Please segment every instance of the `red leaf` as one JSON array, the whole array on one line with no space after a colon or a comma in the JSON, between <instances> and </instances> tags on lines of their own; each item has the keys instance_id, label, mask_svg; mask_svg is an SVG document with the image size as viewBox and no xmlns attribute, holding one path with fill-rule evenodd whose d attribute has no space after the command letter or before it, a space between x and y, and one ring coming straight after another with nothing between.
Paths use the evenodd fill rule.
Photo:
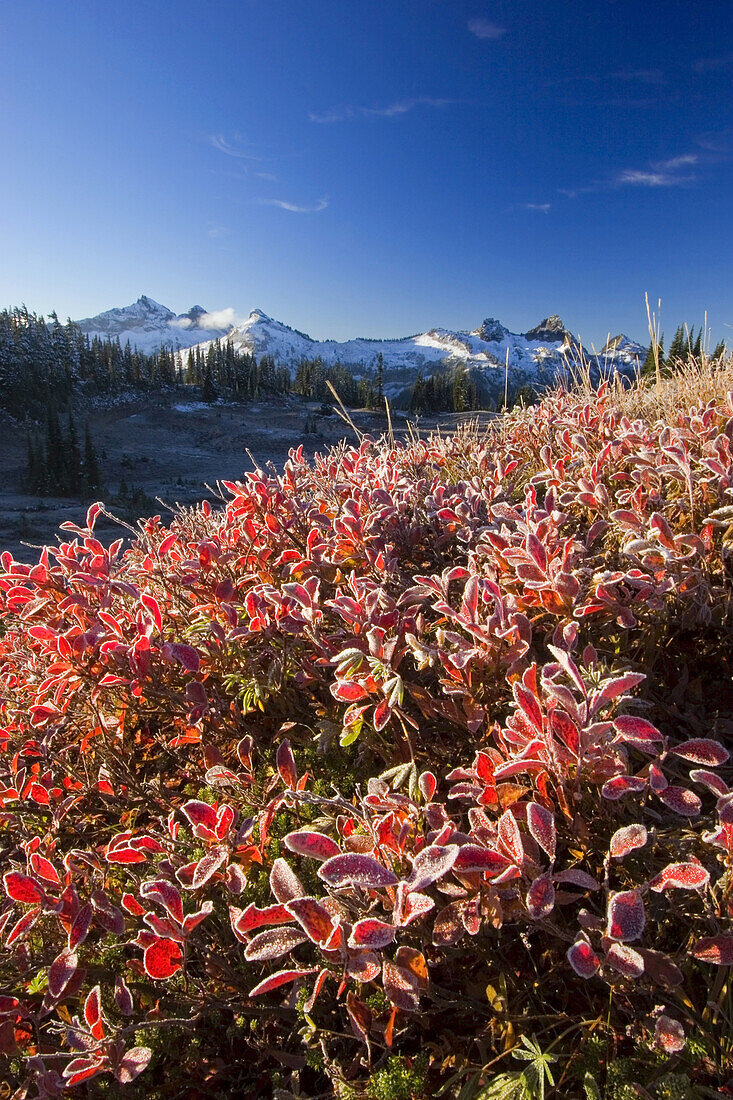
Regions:
<instances>
[{"instance_id":1,"label":"red leaf","mask_svg":"<svg viewBox=\"0 0 733 1100\"><path fill-rule=\"evenodd\" d=\"M255 935L245 948L245 958L249 961L264 961L278 958L287 953L297 946L307 941L307 937L298 929L287 926L283 926L276 928L272 928Z\"/></svg>"},{"instance_id":2,"label":"red leaf","mask_svg":"<svg viewBox=\"0 0 733 1100\"><path fill-rule=\"evenodd\" d=\"M426 803L431 801L437 787L437 781L435 775L430 771L425 771L419 777L418 782L418 786Z\"/></svg>"},{"instance_id":3,"label":"red leaf","mask_svg":"<svg viewBox=\"0 0 733 1100\"><path fill-rule=\"evenodd\" d=\"M356 954L352 954L347 957L346 970L349 976L362 983L374 981L379 975L381 968L380 960L375 953L365 950L361 950Z\"/></svg>"},{"instance_id":4,"label":"red leaf","mask_svg":"<svg viewBox=\"0 0 733 1100\"><path fill-rule=\"evenodd\" d=\"M284 859L278 857L274 862L272 867L269 881L272 892L277 901L284 904L294 899L302 897L304 892L301 883Z\"/></svg>"},{"instance_id":5,"label":"red leaf","mask_svg":"<svg viewBox=\"0 0 733 1100\"><path fill-rule=\"evenodd\" d=\"M677 1053L684 1048L686 1040L683 1025L678 1021L663 1014L658 1017L655 1027L655 1038L664 1051L669 1054Z\"/></svg>"},{"instance_id":6,"label":"red leaf","mask_svg":"<svg viewBox=\"0 0 733 1100\"><path fill-rule=\"evenodd\" d=\"M157 938L145 949L143 962L147 975L156 980L165 980L181 969L182 951L180 944L173 940L165 938Z\"/></svg>"},{"instance_id":7,"label":"red leaf","mask_svg":"<svg viewBox=\"0 0 733 1100\"><path fill-rule=\"evenodd\" d=\"M135 1047L125 1052L115 1072L116 1079L122 1084L130 1083L142 1073L149 1063L152 1057L152 1049L145 1047Z\"/></svg>"},{"instance_id":8,"label":"red leaf","mask_svg":"<svg viewBox=\"0 0 733 1100\"><path fill-rule=\"evenodd\" d=\"M83 942L86 938L91 924L93 913L93 906L87 903L79 911L72 923L68 937L68 947L69 951L73 951L79 943Z\"/></svg>"},{"instance_id":9,"label":"red leaf","mask_svg":"<svg viewBox=\"0 0 733 1100\"><path fill-rule=\"evenodd\" d=\"M730 754L718 741L707 739L690 739L669 750L672 754L689 761L711 767L716 767L726 763Z\"/></svg>"},{"instance_id":10,"label":"red leaf","mask_svg":"<svg viewBox=\"0 0 733 1100\"><path fill-rule=\"evenodd\" d=\"M70 1087L74 1086L97 1075L105 1070L106 1066L105 1060L92 1055L92 1057L82 1057L76 1058L69 1062L63 1071L63 1077L67 1078L66 1085Z\"/></svg>"},{"instance_id":11,"label":"red leaf","mask_svg":"<svg viewBox=\"0 0 733 1100\"><path fill-rule=\"evenodd\" d=\"M692 862L669 864L669 865L648 884L654 892L662 892L667 889L672 888L699 890L707 886L711 876L700 864Z\"/></svg>"},{"instance_id":12,"label":"red leaf","mask_svg":"<svg viewBox=\"0 0 733 1100\"><path fill-rule=\"evenodd\" d=\"M393 1005L407 1012L417 1011L419 1007L419 992L417 980L412 973L398 966L389 959L385 959L383 963L383 985L385 994Z\"/></svg>"},{"instance_id":13,"label":"red leaf","mask_svg":"<svg viewBox=\"0 0 733 1100\"><path fill-rule=\"evenodd\" d=\"M609 852L614 859L622 859L632 851L647 845L648 835L645 826L638 824L633 824L616 831L610 840Z\"/></svg>"},{"instance_id":14,"label":"red leaf","mask_svg":"<svg viewBox=\"0 0 733 1100\"><path fill-rule=\"evenodd\" d=\"M120 847L106 853L106 860L110 863L129 864L145 862L147 857L144 852L128 847Z\"/></svg>"},{"instance_id":15,"label":"red leaf","mask_svg":"<svg viewBox=\"0 0 733 1100\"><path fill-rule=\"evenodd\" d=\"M159 632L162 631L162 617L160 607L156 599L150 595L145 593L141 595L141 603L150 614Z\"/></svg>"},{"instance_id":16,"label":"red leaf","mask_svg":"<svg viewBox=\"0 0 733 1100\"><path fill-rule=\"evenodd\" d=\"M283 841L287 848L297 854L320 860L326 860L341 853L340 848L331 838L319 832L311 831L297 831L284 836Z\"/></svg>"},{"instance_id":17,"label":"red leaf","mask_svg":"<svg viewBox=\"0 0 733 1100\"><path fill-rule=\"evenodd\" d=\"M21 938L28 930L34 926L42 912L42 907L37 905L26 912L16 923L11 929L8 934L5 941L5 946L8 947Z\"/></svg>"},{"instance_id":18,"label":"red leaf","mask_svg":"<svg viewBox=\"0 0 733 1100\"><path fill-rule=\"evenodd\" d=\"M690 771L690 778L693 782L701 784L718 797L722 797L729 793L729 788L726 782L719 776L715 773L702 769L694 769Z\"/></svg>"},{"instance_id":19,"label":"red leaf","mask_svg":"<svg viewBox=\"0 0 733 1100\"><path fill-rule=\"evenodd\" d=\"M547 854L550 860L554 860L556 852L556 832L554 816L549 810L537 803L532 802L527 805L527 822L530 833L534 839Z\"/></svg>"},{"instance_id":20,"label":"red leaf","mask_svg":"<svg viewBox=\"0 0 733 1100\"><path fill-rule=\"evenodd\" d=\"M177 888L171 883L163 879L149 880L142 883L139 890L140 896L150 901L154 901L162 905L173 918L180 924L183 920L183 907L181 895Z\"/></svg>"},{"instance_id":21,"label":"red leaf","mask_svg":"<svg viewBox=\"0 0 733 1100\"><path fill-rule=\"evenodd\" d=\"M224 844L211 849L197 864L193 874L191 889L198 889L202 887L222 865L228 859L228 850Z\"/></svg>"},{"instance_id":22,"label":"red leaf","mask_svg":"<svg viewBox=\"0 0 733 1100\"><path fill-rule=\"evenodd\" d=\"M606 954L607 961L619 972L629 978L635 978L642 975L645 968L644 957L626 944L615 942L608 947Z\"/></svg>"},{"instance_id":23,"label":"red leaf","mask_svg":"<svg viewBox=\"0 0 733 1100\"><path fill-rule=\"evenodd\" d=\"M59 998L77 970L78 960L76 953L65 949L54 960L49 968L48 975L48 989L51 996L55 999Z\"/></svg>"},{"instance_id":24,"label":"red leaf","mask_svg":"<svg viewBox=\"0 0 733 1100\"><path fill-rule=\"evenodd\" d=\"M356 997L352 991L348 991L346 1001L346 1007L353 1028L356 1035L369 1047L369 1038L368 1038L372 1020L372 1013L368 1006Z\"/></svg>"},{"instance_id":25,"label":"red leaf","mask_svg":"<svg viewBox=\"0 0 733 1100\"><path fill-rule=\"evenodd\" d=\"M181 807L182 811L194 828L201 825L205 826L212 834L215 831L217 822L217 813L213 806L198 800L189 800Z\"/></svg>"},{"instance_id":26,"label":"red leaf","mask_svg":"<svg viewBox=\"0 0 733 1100\"><path fill-rule=\"evenodd\" d=\"M348 940L348 945L355 948L362 947L373 949L383 948L393 941L395 936L395 927L375 918L364 918L356 922L353 926L351 934Z\"/></svg>"},{"instance_id":27,"label":"red leaf","mask_svg":"<svg viewBox=\"0 0 733 1100\"><path fill-rule=\"evenodd\" d=\"M348 702L357 702L367 697L368 693L359 683L355 681L340 680L331 686L331 694L337 699Z\"/></svg>"},{"instance_id":28,"label":"red leaf","mask_svg":"<svg viewBox=\"0 0 733 1100\"><path fill-rule=\"evenodd\" d=\"M582 938L577 940L567 951L566 956L576 974L585 979L589 979L599 970L600 962L587 939Z\"/></svg>"},{"instance_id":29,"label":"red leaf","mask_svg":"<svg viewBox=\"0 0 733 1100\"><path fill-rule=\"evenodd\" d=\"M121 1013L126 1016L130 1016L134 1008L132 996L128 987L123 978L118 975L115 981L114 999Z\"/></svg>"},{"instance_id":30,"label":"red leaf","mask_svg":"<svg viewBox=\"0 0 733 1100\"><path fill-rule=\"evenodd\" d=\"M669 808L681 816L695 817L700 814L702 806L700 798L693 792L678 786L669 786L662 791L657 793L657 797Z\"/></svg>"},{"instance_id":31,"label":"red leaf","mask_svg":"<svg viewBox=\"0 0 733 1100\"><path fill-rule=\"evenodd\" d=\"M453 844L444 846L440 845L432 845L421 850L414 859L410 876L406 881L411 891L419 891L441 878L450 871L456 860L459 850L457 845Z\"/></svg>"},{"instance_id":32,"label":"red leaf","mask_svg":"<svg viewBox=\"0 0 733 1100\"><path fill-rule=\"evenodd\" d=\"M244 911L230 910L233 929L238 936L242 936L246 933L264 925L283 924L292 923L293 915L282 905L278 904L259 909L252 902Z\"/></svg>"},{"instance_id":33,"label":"red leaf","mask_svg":"<svg viewBox=\"0 0 733 1100\"><path fill-rule=\"evenodd\" d=\"M249 996L254 997L266 993L283 985L316 972L316 966L301 970L283 970L278 972L261 982L250 991Z\"/></svg>"},{"instance_id":34,"label":"red leaf","mask_svg":"<svg viewBox=\"0 0 733 1100\"><path fill-rule=\"evenodd\" d=\"M547 917L554 907L555 899L555 891L551 874L544 874L535 879L531 884L527 893L526 900L527 908L530 916L534 921Z\"/></svg>"},{"instance_id":35,"label":"red leaf","mask_svg":"<svg viewBox=\"0 0 733 1100\"><path fill-rule=\"evenodd\" d=\"M30 865L35 874L54 885L60 886L60 880L56 870L49 860L35 852L30 855Z\"/></svg>"},{"instance_id":36,"label":"red leaf","mask_svg":"<svg viewBox=\"0 0 733 1100\"><path fill-rule=\"evenodd\" d=\"M553 880L559 884L567 884L574 885L584 890L596 891L600 889L599 883L587 873L577 868L570 868L553 875Z\"/></svg>"},{"instance_id":37,"label":"red leaf","mask_svg":"<svg viewBox=\"0 0 733 1100\"><path fill-rule=\"evenodd\" d=\"M657 753L657 747L663 745L664 737L656 727L646 720L637 716L625 715L614 718L613 725L618 735L617 740L643 751Z\"/></svg>"},{"instance_id":38,"label":"red leaf","mask_svg":"<svg viewBox=\"0 0 733 1100\"><path fill-rule=\"evenodd\" d=\"M188 645L177 643L167 643L162 647L164 656L168 656L179 663L187 672L196 673L200 670L200 656L197 650L193 647Z\"/></svg>"},{"instance_id":39,"label":"red leaf","mask_svg":"<svg viewBox=\"0 0 733 1100\"><path fill-rule=\"evenodd\" d=\"M101 990L98 984L89 993L85 1001L83 1011L85 1020L94 1038L100 1041L104 1036L104 1029L102 1020L101 1005Z\"/></svg>"},{"instance_id":40,"label":"red leaf","mask_svg":"<svg viewBox=\"0 0 733 1100\"><path fill-rule=\"evenodd\" d=\"M296 919L310 939L318 945L322 945L329 941L333 934L336 921L332 913L317 899L313 897L301 897L289 901L285 907L290 915Z\"/></svg>"},{"instance_id":41,"label":"red leaf","mask_svg":"<svg viewBox=\"0 0 733 1100\"><path fill-rule=\"evenodd\" d=\"M499 820L497 832L500 844L516 866L521 866L524 859L524 848L517 820L509 809L504 812Z\"/></svg>"},{"instance_id":42,"label":"red leaf","mask_svg":"<svg viewBox=\"0 0 733 1100\"><path fill-rule=\"evenodd\" d=\"M486 848L473 844L466 844L461 846L454 864L454 868L464 873L478 872L487 872L491 875L498 875L507 869L512 864L508 857L492 849Z\"/></svg>"},{"instance_id":43,"label":"red leaf","mask_svg":"<svg viewBox=\"0 0 733 1100\"><path fill-rule=\"evenodd\" d=\"M278 772L285 786L292 790L296 789L298 776L294 758L289 741L285 740L278 746L276 757L276 764Z\"/></svg>"},{"instance_id":44,"label":"red leaf","mask_svg":"<svg viewBox=\"0 0 733 1100\"><path fill-rule=\"evenodd\" d=\"M638 890L630 890L614 894L609 901L607 933L610 938L624 942L632 941L640 938L645 925L645 912L643 900Z\"/></svg>"},{"instance_id":45,"label":"red leaf","mask_svg":"<svg viewBox=\"0 0 733 1100\"><path fill-rule=\"evenodd\" d=\"M402 882L397 886L396 898L393 913L393 920L396 925L403 927L424 916L434 908L435 903L428 895L410 890L406 883Z\"/></svg>"},{"instance_id":46,"label":"red leaf","mask_svg":"<svg viewBox=\"0 0 733 1100\"><path fill-rule=\"evenodd\" d=\"M733 934L724 933L713 937L707 937L698 941L690 954L694 957L702 961L718 965L733 965Z\"/></svg>"},{"instance_id":47,"label":"red leaf","mask_svg":"<svg viewBox=\"0 0 733 1100\"><path fill-rule=\"evenodd\" d=\"M435 946L448 946L453 944L462 937L465 931L461 918L460 906L458 902L452 902L439 911L435 919L432 941Z\"/></svg>"},{"instance_id":48,"label":"red leaf","mask_svg":"<svg viewBox=\"0 0 733 1100\"><path fill-rule=\"evenodd\" d=\"M399 880L395 873L371 857L355 853L335 856L324 863L318 870L317 875L328 885L335 888L346 886L358 886L369 889L376 889L382 887L396 885Z\"/></svg>"},{"instance_id":49,"label":"red leaf","mask_svg":"<svg viewBox=\"0 0 733 1100\"><path fill-rule=\"evenodd\" d=\"M8 871L3 877L5 891L8 897L24 904L36 904L45 902L45 892L42 886L26 875L18 871Z\"/></svg>"},{"instance_id":50,"label":"red leaf","mask_svg":"<svg viewBox=\"0 0 733 1100\"><path fill-rule=\"evenodd\" d=\"M614 777L603 784L601 791L602 797L608 800L617 800L629 793L638 793L646 789L647 785L647 780L636 776L620 775Z\"/></svg>"}]
</instances>

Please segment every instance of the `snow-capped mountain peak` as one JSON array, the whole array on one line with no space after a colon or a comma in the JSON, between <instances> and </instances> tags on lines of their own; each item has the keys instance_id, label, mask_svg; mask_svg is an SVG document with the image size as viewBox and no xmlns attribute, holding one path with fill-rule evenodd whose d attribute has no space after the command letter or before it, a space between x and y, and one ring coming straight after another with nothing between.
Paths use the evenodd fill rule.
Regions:
<instances>
[{"instance_id":1,"label":"snow-capped mountain peak","mask_svg":"<svg viewBox=\"0 0 733 1100\"><path fill-rule=\"evenodd\" d=\"M146 295L141 295L136 301L128 306L115 308L77 322L80 328L91 337L97 336L103 339L119 339L122 346L128 343L142 351L148 353L163 347L180 349L225 336L231 327L213 327L207 324L208 312L200 305L193 306L187 313L176 315L173 311Z\"/></svg>"},{"instance_id":2,"label":"snow-capped mountain peak","mask_svg":"<svg viewBox=\"0 0 733 1100\"><path fill-rule=\"evenodd\" d=\"M373 374L381 354L385 392L392 398L410 388L419 374L466 368L484 394L496 398L503 395L507 368L512 389L527 385L538 389L554 382L583 351L580 341L565 326L559 315L551 315L523 334L510 332L499 320L488 316L477 328L469 331L433 328L413 336L391 339L316 340L255 308L240 324L226 324L235 313L232 309L209 315L200 305L179 316L143 294L134 304L78 322L84 331L130 343L147 352L159 347L187 348L198 344L204 354L213 340L226 337L238 351L260 357L268 355L294 373L300 359L319 359L327 366L341 364L357 375ZM599 355L588 357L594 370L615 368L624 373L634 373L646 350L621 335L610 341Z\"/></svg>"}]
</instances>

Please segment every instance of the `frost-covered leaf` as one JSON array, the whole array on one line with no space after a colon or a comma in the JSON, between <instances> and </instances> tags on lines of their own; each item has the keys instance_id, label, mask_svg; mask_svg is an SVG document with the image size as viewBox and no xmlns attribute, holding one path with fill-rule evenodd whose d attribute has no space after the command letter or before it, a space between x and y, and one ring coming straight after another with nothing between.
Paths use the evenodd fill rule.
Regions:
<instances>
[{"instance_id":1,"label":"frost-covered leaf","mask_svg":"<svg viewBox=\"0 0 733 1100\"><path fill-rule=\"evenodd\" d=\"M355 853L336 856L323 863L316 873L326 884L334 888L349 886L356 886L368 889L376 889L397 884L399 878L389 869L370 856Z\"/></svg>"},{"instance_id":2,"label":"frost-covered leaf","mask_svg":"<svg viewBox=\"0 0 733 1100\"><path fill-rule=\"evenodd\" d=\"M648 834L645 826L641 824L632 824L616 831L612 837L609 846L609 854L616 859L622 859L632 851L646 845L648 838Z\"/></svg>"},{"instance_id":3,"label":"frost-covered leaf","mask_svg":"<svg viewBox=\"0 0 733 1100\"><path fill-rule=\"evenodd\" d=\"M419 852L413 862L411 874L406 881L411 891L420 891L445 875L454 866L459 850L458 845L453 844L449 845L432 845Z\"/></svg>"},{"instance_id":4,"label":"frost-covered leaf","mask_svg":"<svg viewBox=\"0 0 733 1100\"><path fill-rule=\"evenodd\" d=\"M706 869L698 863L692 862L668 864L649 884L650 888L657 892L662 892L667 889L674 888L694 890L700 890L709 884L710 876Z\"/></svg>"},{"instance_id":5,"label":"frost-covered leaf","mask_svg":"<svg viewBox=\"0 0 733 1100\"><path fill-rule=\"evenodd\" d=\"M497 833L499 842L506 853L517 866L521 866L524 859L524 848L520 830L516 818L508 808L502 815L498 822Z\"/></svg>"},{"instance_id":6,"label":"frost-covered leaf","mask_svg":"<svg viewBox=\"0 0 733 1100\"><path fill-rule=\"evenodd\" d=\"M556 831L554 815L543 806L535 802L530 802L527 806L527 822L530 833L551 860L554 860L556 852Z\"/></svg>"},{"instance_id":7,"label":"frost-covered leaf","mask_svg":"<svg viewBox=\"0 0 733 1100\"><path fill-rule=\"evenodd\" d=\"M575 941L568 950L566 955L575 973L582 978L589 979L599 970L600 962L587 938L583 937Z\"/></svg>"},{"instance_id":8,"label":"frost-covered leaf","mask_svg":"<svg viewBox=\"0 0 733 1100\"><path fill-rule=\"evenodd\" d=\"M389 959L385 959L383 963L383 982L384 992L392 1004L406 1012L418 1011L419 1006L419 989L417 980L411 972L397 965Z\"/></svg>"},{"instance_id":9,"label":"frost-covered leaf","mask_svg":"<svg viewBox=\"0 0 733 1100\"><path fill-rule=\"evenodd\" d=\"M53 999L58 999L76 972L78 964L78 955L73 951L65 949L54 960L49 968L48 975L48 990Z\"/></svg>"},{"instance_id":10,"label":"frost-covered leaf","mask_svg":"<svg viewBox=\"0 0 733 1100\"><path fill-rule=\"evenodd\" d=\"M669 1054L677 1053L683 1049L686 1041L684 1029L680 1022L663 1014L657 1018L655 1029L655 1038L664 1051Z\"/></svg>"},{"instance_id":11,"label":"frost-covered leaf","mask_svg":"<svg viewBox=\"0 0 733 1100\"><path fill-rule=\"evenodd\" d=\"M570 868L554 874L553 878L556 884L567 884L576 886L584 890L596 891L600 889L599 883L591 876L578 868Z\"/></svg>"},{"instance_id":12,"label":"frost-covered leaf","mask_svg":"<svg viewBox=\"0 0 733 1100\"><path fill-rule=\"evenodd\" d=\"M647 780L640 777L627 775L620 775L612 778L604 783L601 789L602 797L608 800L617 800L631 793L638 793L645 790L647 786Z\"/></svg>"},{"instance_id":13,"label":"frost-covered leaf","mask_svg":"<svg viewBox=\"0 0 733 1100\"><path fill-rule=\"evenodd\" d=\"M316 972L316 967L302 969L293 969L283 970L276 973L265 979L248 992L250 997L258 996L263 994Z\"/></svg>"},{"instance_id":14,"label":"frost-covered leaf","mask_svg":"<svg viewBox=\"0 0 733 1100\"><path fill-rule=\"evenodd\" d=\"M704 765L708 767L716 767L726 763L730 755L728 751L717 741L710 739L690 739L670 749L670 753L691 762Z\"/></svg>"},{"instance_id":15,"label":"frost-covered leaf","mask_svg":"<svg viewBox=\"0 0 733 1100\"><path fill-rule=\"evenodd\" d=\"M643 956L632 948L625 944L614 942L607 948L606 958L613 968L628 978L636 978L643 974L645 965Z\"/></svg>"},{"instance_id":16,"label":"frost-covered leaf","mask_svg":"<svg viewBox=\"0 0 733 1100\"><path fill-rule=\"evenodd\" d=\"M703 938L697 942L690 954L702 961L718 965L733 966L733 934L723 933L716 936Z\"/></svg>"},{"instance_id":17,"label":"frost-covered leaf","mask_svg":"<svg viewBox=\"0 0 733 1100\"><path fill-rule=\"evenodd\" d=\"M300 930L289 926L280 926L262 932L254 936L245 949L245 958L249 961L264 961L278 958L287 953L297 946L307 941L308 937Z\"/></svg>"},{"instance_id":18,"label":"frost-covered leaf","mask_svg":"<svg viewBox=\"0 0 733 1100\"><path fill-rule=\"evenodd\" d=\"M314 831L298 831L287 834L282 841L288 849L297 854L324 861L341 853L338 845L333 839L322 833Z\"/></svg>"},{"instance_id":19,"label":"frost-covered leaf","mask_svg":"<svg viewBox=\"0 0 733 1100\"><path fill-rule=\"evenodd\" d=\"M526 896L526 904L530 916L534 921L547 917L554 907L555 899L555 891L551 874L547 873L535 879L531 884Z\"/></svg>"},{"instance_id":20,"label":"frost-covered leaf","mask_svg":"<svg viewBox=\"0 0 733 1100\"><path fill-rule=\"evenodd\" d=\"M180 969L182 961L182 950L179 943L170 939L157 937L144 951L143 963L147 974L155 980L164 980L171 976Z\"/></svg>"},{"instance_id":21,"label":"frost-covered leaf","mask_svg":"<svg viewBox=\"0 0 733 1100\"><path fill-rule=\"evenodd\" d=\"M127 1084L133 1081L142 1073L149 1063L152 1057L152 1050L147 1047L135 1047L125 1052L115 1072L116 1079L122 1084Z\"/></svg>"},{"instance_id":22,"label":"frost-covered leaf","mask_svg":"<svg viewBox=\"0 0 733 1100\"><path fill-rule=\"evenodd\" d=\"M395 927L376 918L363 918L354 924L348 940L348 946L356 948L366 947L375 950L386 946L394 940L395 934Z\"/></svg>"},{"instance_id":23,"label":"frost-covered leaf","mask_svg":"<svg viewBox=\"0 0 733 1100\"><path fill-rule=\"evenodd\" d=\"M608 911L607 935L612 939L624 942L632 941L640 938L644 928L646 919L644 904L642 897L638 890L630 890L616 893L609 900Z\"/></svg>"},{"instance_id":24,"label":"frost-covered leaf","mask_svg":"<svg viewBox=\"0 0 733 1100\"><path fill-rule=\"evenodd\" d=\"M277 857L273 863L269 880L272 892L278 902L284 904L296 898L302 897L304 892L302 885L296 875L282 857Z\"/></svg>"},{"instance_id":25,"label":"frost-covered leaf","mask_svg":"<svg viewBox=\"0 0 733 1100\"><path fill-rule=\"evenodd\" d=\"M301 897L287 902L286 909L298 922L308 937L315 943L321 945L325 944L333 934L335 922L333 914L316 897Z\"/></svg>"},{"instance_id":26,"label":"frost-covered leaf","mask_svg":"<svg viewBox=\"0 0 733 1100\"><path fill-rule=\"evenodd\" d=\"M454 865L455 870L466 873L477 872L487 872L491 875L499 874L512 865L512 861L505 855L494 850L473 844L461 845Z\"/></svg>"},{"instance_id":27,"label":"frost-covered leaf","mask_svg":"<svg viewBox=\"0 0 733 1100\"><path fill-rule=\"evenodd\" d=\"M212 848L197 864L193 874L191 886L192 889L198 889L205 885L228 858L228 849L223 845Z\"/></svg>"},{"instance_id":28,"label":"frost-covered leaf","mask_svg":"<svg viewBox=\"0 0 733 1100\"><path fill-rule=\"evenodd\" d=\"M625 715L614 718L613 725L617 732L617 739L622 742L645 752L656 753L663 743L664 738L660 731L651 723L644 719L637 716Z\"/></svg>"},{"instance_id":29,"label":"frost-covered leaf","mask_svg":"<svg viewBox=\"0 0 733 1100\"><path fill-rule=\"evenodd\" d=\"M677 786L669 786L664 790L657 793L657 797L670 809L681 816L696 817L700 814L702 806L700 798L693 792L685 788Z\"/></svg>"},{"instance_id":30,"label":"frost-covered leaf","mask_svg":"<svg viewBox=\"0 0 733 1100\"><path fill-rule=\"evenodd\" d=\"M26 875L18 871L9 871L4 874L3 879L6 895L11 899L26 904L35 904L42 903L45 899L45 892L42 886Z\"/></svg>"}]
</instances>

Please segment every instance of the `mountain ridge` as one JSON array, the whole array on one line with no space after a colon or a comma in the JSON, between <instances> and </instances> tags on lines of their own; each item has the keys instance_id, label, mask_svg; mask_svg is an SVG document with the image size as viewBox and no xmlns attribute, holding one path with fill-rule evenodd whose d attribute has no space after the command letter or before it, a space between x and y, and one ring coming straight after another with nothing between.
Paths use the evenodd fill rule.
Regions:
<instances>
[{"instance_id":1,"label":"mountain ridge","mask_svg":"<svg viewBox=\"0 0 733 1100\"><path fill-rule=\"evenodd\" d=\"M77 322L91 336L118 338L147 352L163 346L184 352L198 348L204 355L214 340L227 338L238 351L258 357L268 355L293 373L300 359L321 359L325 366L343 365L357 375L373 375L381 354L385 392L392 397L413 384L419 375L464 367L474 375L485 393L496 395L506 384L505 373L514 388L528 385L543 389L585 355L592 370L615 369L630 375L639 367L647 349L622 334L610 339L600 354L587 355L579 339L568 330L559 315L553 313L524 333L513 333L494 317L487 317L471 331L435 327L414 335L396 338L356 338L344 341L316 340L255 307L244 320L226 327L215 324L233 311L208 314L199 305L179 315L144 294L136 302Z\"/></svg>"}]
</instances>

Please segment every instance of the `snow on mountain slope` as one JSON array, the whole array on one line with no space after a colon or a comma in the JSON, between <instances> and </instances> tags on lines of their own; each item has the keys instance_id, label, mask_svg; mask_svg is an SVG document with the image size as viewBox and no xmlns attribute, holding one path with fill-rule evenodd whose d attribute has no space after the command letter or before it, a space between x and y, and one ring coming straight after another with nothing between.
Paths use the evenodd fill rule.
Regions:
<instances>
[{"instance_id":1,"label":"snow on mountain slope","mask_svg":"<svg viewBox=\"0 0 733 1100\"><path fill-rule=\"evenodd\" d=\"M503 393L506 366L511 387L548 385L577 361L581 351L580 341L567 330L559 317L554 314L523 334L512 333L495 318L488 318L470 332L436 328L409 337L390 339L317 340L268 316L261 309L254 309L243 323L226 326L234 310L208 315L199 305L180 316L144 295L135 304L121 309L114 309L78 323L86 333L115 337L148 352L163 345L183 349L198 345L204 354L213 340L227 337L237 349L260 358L265 354L294 372L299 360L320 358L328 367L340 362L357 374L373 374L379 353L383 359L385 392L392 397L411 385L419 375L463 366L470 370L488 395ZM638 368L646 349L621 335L610 340L599 355L586 356L594 369L616 369L628 375Z\"/></svg>"},{"instance_id":2,"label":"snow on mountain slope","mask_svg":"<svg viewBox=\"0 0 733 1100\"><path fill-rule=\"evenodd\" d=\"M178 316L171 310L143 294L136 302L128 306L109 310L93 317L83 319L77 322L81 330L93 337L119 339L123 348L127 342L143 352L149 353L162 347L173 348L183 348L225 336L232 326L226 323L222 326L219 315L210 315L202 306L194 306L186 313Z\"/></svg>"},{"instance_id":3,"label":"snow on mountain slope","mask_svg":"<svg viewBox=\"0 0 733 1100\"><path fill-rule=\"evenodd\" d=\"M244 323L230 330L227 338L239 350L256 356L271 355L277 364L294 369L299 359L320 357L327 366L339 363L352 369L355 374L374 372L379 353L383 357L385 391L391 396L413 383L418 374L465 366L482 381L487 392L503 391L505 369L508 362L511 386L547 385L576 362L581 352L580 342L566 329L558 316L553 315L525 334L511 333L495 319L488 318L475 330L468 332L436 328L413 336L396 339L354 339L344 342L318 341L271 318L259 309L254 309ZM644 356L646 349L620 335L598 356L590 356L592 366L632 373Z\"/></svg>"}]
</instances>

